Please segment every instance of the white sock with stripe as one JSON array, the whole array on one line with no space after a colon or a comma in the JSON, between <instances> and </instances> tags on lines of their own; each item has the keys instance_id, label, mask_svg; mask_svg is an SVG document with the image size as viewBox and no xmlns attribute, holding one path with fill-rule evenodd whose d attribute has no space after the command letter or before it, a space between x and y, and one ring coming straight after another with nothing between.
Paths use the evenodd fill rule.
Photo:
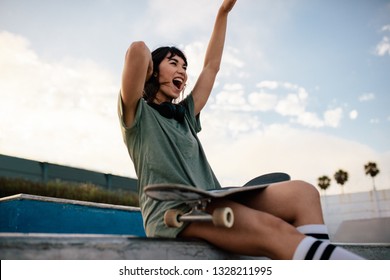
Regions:
<instances>
[{"instance_id":1,"label":"white sock with stripe","mask_svg":"<svg viewBox=\"0 0 390 280\"><path fill-rule=\"evenodd\" d=\"M293 259L296 260L358 260L358 259L362 260L363 258L357 255L338 246L333 245L326 241L321 241L307 235L300 243L297 247L294 254Z\"/></svg>"},{"instance_id":2,"label":"white sock with stripe","mask_svg":"<svg viewBox=\"0 0 390 280\"><path fill-rule=\"evenodd\" d=\"M327 226L323 224L309 224L307 225L303 225L296 228L298 231L305 235L313 237L320 240L330 240Z\"/></svg>"}]
</instances>

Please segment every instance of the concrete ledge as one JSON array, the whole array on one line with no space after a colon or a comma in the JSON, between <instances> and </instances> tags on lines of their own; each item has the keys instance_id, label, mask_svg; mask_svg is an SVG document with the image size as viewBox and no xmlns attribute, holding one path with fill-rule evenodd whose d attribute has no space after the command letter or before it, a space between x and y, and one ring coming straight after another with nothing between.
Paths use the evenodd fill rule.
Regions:
<instances>
[{"instance_id":1,"label":"concrete ledge","mask_svg":"<svg viewBox=\"0 0 390 280\"><path fill-rule=\"evenodd\" d=\"M119 260L167 260L171 259L192 260L209 260L207 259L223 260L268 259L263 257L258 257L244 256L232 254L219 249L205 242L198 240L142 238L125 235L98 235L76 234L34 234L12 233L0 233L0 259L5 260ZM375 260L390 260L390 244L343 244L339 243L339 245L368 259Z\"/></svg>"},{"instance_id":2,"label":"concrete ledge","mask_svg":"<svg viewBox=\"0 0 390 280\"><path fill-rule=\"evenodd\" d=\"M16 201L23 200L27 200L45 202L49 202L61 204L65 204L85 206L102 208L111 209L131 211L140 211L139 207L127 206L109 204L92 202L60 198L49 197L20 193L22 194L11 195L13 196L4 197L0 198L0 202Z\"/></svg>"},{"instance_id":3,"label":"concrete ledge","mask_svg":"<svg viewBox=\"0 0 390 280\"><path fill-rule=\"evenodd\" d=\"M194 240L166 239L142 238L129 236L107 235L37 234L5 233L0 233L0 259L5 260L80 260L122 260L126 259L151 260L167 260L171 259L190 260L225 259L266 259L264 258L256 258L231 254L221 250L205 242Z\"/></svg>"}]
</instances>

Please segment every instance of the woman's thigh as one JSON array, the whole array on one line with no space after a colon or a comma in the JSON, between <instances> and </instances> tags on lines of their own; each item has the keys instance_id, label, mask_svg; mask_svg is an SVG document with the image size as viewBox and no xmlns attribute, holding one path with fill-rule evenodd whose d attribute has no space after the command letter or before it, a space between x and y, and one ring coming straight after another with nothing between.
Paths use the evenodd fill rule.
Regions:
<instances>
[{"instance_id":1,"label":"woman's thigh","mask_svg":"<svg viewBox=\"0 0 390 280\"><path fill-rule=\"evenodd\" d=\"M207 208L210 213L216 208L223 207L228 207L232 208L234 215L234 224L232 228L217 227L211 223L193 222L184 229L179 237L190 238L201 238L223 249L239 254L259 256L264 256L275 259L287 259L291 258L297 245L304 236L297 232L294 227L282 220L272 215L246 206L239 203L227 200L219 200L214 202Z\"/></svg>"}]
</instances>

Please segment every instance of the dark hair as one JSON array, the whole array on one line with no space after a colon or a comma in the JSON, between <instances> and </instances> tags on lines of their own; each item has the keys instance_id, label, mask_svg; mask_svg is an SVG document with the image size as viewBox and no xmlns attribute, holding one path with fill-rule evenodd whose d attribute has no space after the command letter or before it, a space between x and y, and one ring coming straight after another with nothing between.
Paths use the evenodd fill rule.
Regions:
<instances>
[{"instance_id":1,"label":"dark hair","mask_svg":"<svg viewBox=\"0 0 390 280\"><path fill-rule=\"evenodd\" d=\"M145 82L143 97L147 102L152 102L155 96L159 89L160 85L158 81L159 67L160 64L168 54L170 54L169 58L173 58L174 56L178 56L183 59L187 66L187 59L182 51L175 47L160 47L153 51L151 55L152 55L153 67L153 73L149 80Z\"/></svg>"}]
</instances>

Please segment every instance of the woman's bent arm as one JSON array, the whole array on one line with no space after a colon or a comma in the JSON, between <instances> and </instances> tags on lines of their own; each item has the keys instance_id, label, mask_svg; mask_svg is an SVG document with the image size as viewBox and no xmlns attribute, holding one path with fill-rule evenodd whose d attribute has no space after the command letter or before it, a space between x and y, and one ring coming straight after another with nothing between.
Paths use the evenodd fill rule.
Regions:
<instances>
[{"instance_id":1,"label":"woman's bent arm","mask_svg":"<svg viewBox=\"0 0 390 280\"><path fill-rule=\"evenodd\" d=\"M121 94L123 102L123 108L124 120L127 127L130 127L133 123L137 106L139 100L142 96L145 83L150 77L152 74L153 65L150 51L144 42L139 41L137 42L133 42L128 49L125 58L124 67L122 77Z\"/></svg>"}]
</instances>

